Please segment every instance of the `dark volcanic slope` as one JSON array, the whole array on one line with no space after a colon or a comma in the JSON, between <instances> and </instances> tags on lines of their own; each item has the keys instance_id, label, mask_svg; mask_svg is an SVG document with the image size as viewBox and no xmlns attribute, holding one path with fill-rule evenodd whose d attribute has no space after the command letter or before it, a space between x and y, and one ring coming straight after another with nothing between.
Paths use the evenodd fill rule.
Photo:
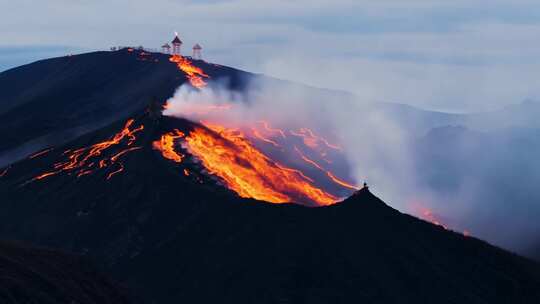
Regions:
<instances>
[{"instance_id":1,"label":"dark volcanic slope","mask_svg":"<svg viewBox=\"0 0 540 304\"><path fill-rule=\"evenodd\" d=\"M169 55L154 53L142 55L140 51L129 52L125 49L115 52L97 52L49 59L16 68L0 73L0 139L0 166L50 145L56 145L74 137L121 118L138 109L144 109L151 99L156 99L163 102L173 95L175 89L187 79L174 63L168 62ZM214 80L221 80L232 89L241 90L253 74L196 60L194 64L201 67Z\"/></svg>"},{"instance_id":2,"label":"dark volcanic slope","mask_svg":"<svg viewBox=\"0 0 540 304\"><path fill-rule=\"evenodd\" d=\"M168 55L124 49L116 52L96 52L44 60L22 66L0 73L0 139L0 166L3 166L48 146L62 144L79 136L122 118L137 110L144 109L151 100L164 101L173 95L175 89L186 81L185 75L170 61ZM225 66L194 60L193 64L203 69L213 82L240 93L245 93L247 87L257 90L267 86L277 90L299 92L309 101L325 103L329 100L338 101L345 105L348 101L358 103L357 98L348 93L314 88L253 74ZM369 113L368 108L385 113L397 121L403 120L405 129L425 131L434 125L438 126L464 120L462 116L425 111L407 106L396 104L375 103L362 105L363 112ZM264 84L252 80L264 78Z\"/></svg>"},{"instance_id":3,"label":"dark volcanic slope","mask_svg":"<svg viewBox=\"0 0 540 304\"><path fill-rule=\"evenodd\" d=\"M120 287L112 282L81 258L70 254L61 253L57 251L33 248L20 244L4 242L0 242L0 303L25 304L29 303L52 304L77 303L82 304L104 304L109 303L113 304L130 303Z\"/></svg>"},{"instance_id":4,"label":"dark volcanic slope","mask_svg":"<svg viewBox=\"0 0 540 304\"><path fill-rule=\"evenodd\" d=\"M165 303L181 302L192 303L461 303L540 303L540 271L537 264L492 246L479 240L451 232L399 212L391 208L365 189L340 204L322 208L308 208L295 205L274 205L239 198L215 184L211 179L199 174L198 165L187 158L180 165L167 160L151 147L151 142L161 134L174 128L189 130L191 124L187 121L168 118L154 121L139 115L135 124L145 124L133 145L143 147L122 157L124 170L106 181L111 168L105 168L79 178L63 173L21 186L30 178L49 169L58 160L65 149L76 149L108 138L122 128L124 120L78 139L43 156L16 163L0 181L0 196L7 198L0 206L0 236L27 240L84 253L100 260L116 277L141 293L148 302ZM182 174L182 169L189 169L192 173L189 177Z\"/></svg>"}]
</instances>

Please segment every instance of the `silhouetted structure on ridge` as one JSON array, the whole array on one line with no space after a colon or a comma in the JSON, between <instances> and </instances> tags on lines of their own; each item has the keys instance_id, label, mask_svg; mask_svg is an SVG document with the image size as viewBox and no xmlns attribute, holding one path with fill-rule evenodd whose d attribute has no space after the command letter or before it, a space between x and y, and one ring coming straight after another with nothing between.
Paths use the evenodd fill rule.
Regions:
<instances>
[{"instance_id":1,"label":"silhouetted structure on ridge","mask_svg":"<svg viewBox=\"0 0 540 304\"><path fill-rule=\"evenodd\" d=\"M178 34L175 34L175 36L173 40L172 41L172 54L175 55L181 55L181 50L182 42L178 36Z\"/></svg>"}]
</instances>

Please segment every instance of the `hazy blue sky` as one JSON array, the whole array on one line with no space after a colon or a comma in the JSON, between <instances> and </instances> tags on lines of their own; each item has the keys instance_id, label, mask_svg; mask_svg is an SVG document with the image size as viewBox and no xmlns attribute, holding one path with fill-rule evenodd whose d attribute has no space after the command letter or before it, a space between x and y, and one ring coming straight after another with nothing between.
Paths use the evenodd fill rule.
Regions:
<instances>
[{"instance_id":1,"label":"hazy blue sky","mask_svg":"<svg viewBox=\"0 0 540 304\"><path fill-rule=\"evenodd\" d=\"M427 108L455 111L485 110L540 97L540 2L529 0L502 1L426 0L331 1L311 0L285 1L240 1L107 0L20 0L14 1L0 0L0 70L48 57L83 51L108 49L111 45L140 45L156 47L171 39L173 31L178 31L188 48L196 42L202 43L205 58L210 61L322 87L348 90L368 100L402 102Z\"/></svg>"}]
</instances>

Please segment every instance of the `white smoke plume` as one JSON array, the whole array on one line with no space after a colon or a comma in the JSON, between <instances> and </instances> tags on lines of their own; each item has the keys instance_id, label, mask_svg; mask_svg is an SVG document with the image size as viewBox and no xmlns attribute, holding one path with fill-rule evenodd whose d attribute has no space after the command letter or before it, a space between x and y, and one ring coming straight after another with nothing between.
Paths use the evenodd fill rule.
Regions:
<instances>
[{"instance_id":1,"label":"white smoke plume","mask_svg":"<svg viewBox=\"0 0 540 304\"><path fill-rule=\"evenodd\" d=\"M377 110L372 104L356 101L346 94L338 94L327 91L265 79L259 79L251 84L251 88L241 94L230 91L223 85L215 85L196 90L186 85L180 87L169 101L164 114L186 118L195 121L205 120L236 127L248 127L262 120L269 122L272 127L292 130L304 127L310 128L330 141L342 147L350 166L355 183L360 184L365 181L374 184L378 194L402 209L407 206L402 193L415 183L415 177L409 173L413 170L412 158L410 152L408 134L382 111Z\"/></svg>"},{"instance_id":2,"label":"white smoke plume","mask_svg":"<svg viewBox=\"0 0 540 304\"><path fill-rule=\"evenodd\" d=\"M529 193L534 191L534 178L538 176L536 166L528 166L530 172L514 165L525 146L515 146L515 152L508 154L508 148L516 144L508 134L499 143L489 139L494 137L487 133L476 133L471 130L444 126L456 124L475 126L481 120L471 116L455 116L423 111L395 104L371 103L345 93L323 90L260 77L244 92L240 93L227 90L225 85L213 85L197 91L188 86L181 86L169 101L169 107L163 114L183 117L196 121L205 119L235 126L248 126L260 120L266 120L274 127L289 129L307 127L342 147L355 183L359 185L366 180L374 193L398 210L428 219L433 219L458 232L468 231L473 235L510 249L531 255L530 248L540 243L539 226L533 218L537 208L529 208L527 195L518 193L520 189ZM505 178L518 176L523 173L533 177L520 179L521 184L513 186L505 182ZM217 111L205 112L197 111L208 106L221 108ZM524 200L510 204L504 200L516 198L516 194ZM477 138L487 138L486 144ZM526 158L531 160L535 157L527 154ZM533 146L540 149L540 144Z\"/></svg>"}]
</instances>

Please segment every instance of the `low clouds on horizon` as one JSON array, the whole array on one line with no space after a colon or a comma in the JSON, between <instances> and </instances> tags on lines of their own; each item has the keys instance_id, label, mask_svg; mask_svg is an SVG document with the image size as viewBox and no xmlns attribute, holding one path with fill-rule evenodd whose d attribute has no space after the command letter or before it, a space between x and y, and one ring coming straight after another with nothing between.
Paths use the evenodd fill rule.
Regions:
<instances>
[{"instance_id":1,"label":"low clouds on horizon","mask_svg":"<svg viewBox=\"0 0 540 304\"><path fill-rule=\"evenodd\" d=\"M540 97L540 2L527 0L507 1L497 0L489 2L456 0L451 2L439 0L425 1L420 0L406 1L391 0L375 1L246 1L176 1L164 0L151 2L119 0L115 1L59 0L40 2L26 0L14 1L1 0L3 9L0 13L0 70L42 58L61 55L64 51L61 46L84 50L106 49L115 45L142 45L154 48L171 39L172 33L178 31L185 43L184 51L197 42L203 45L204 57L210 61L320 87L347 90L366 100L399 102L430 109L461 112L488 110ZM21 52L27 45L36 51Z\"/></svg>"}]
</instances>

